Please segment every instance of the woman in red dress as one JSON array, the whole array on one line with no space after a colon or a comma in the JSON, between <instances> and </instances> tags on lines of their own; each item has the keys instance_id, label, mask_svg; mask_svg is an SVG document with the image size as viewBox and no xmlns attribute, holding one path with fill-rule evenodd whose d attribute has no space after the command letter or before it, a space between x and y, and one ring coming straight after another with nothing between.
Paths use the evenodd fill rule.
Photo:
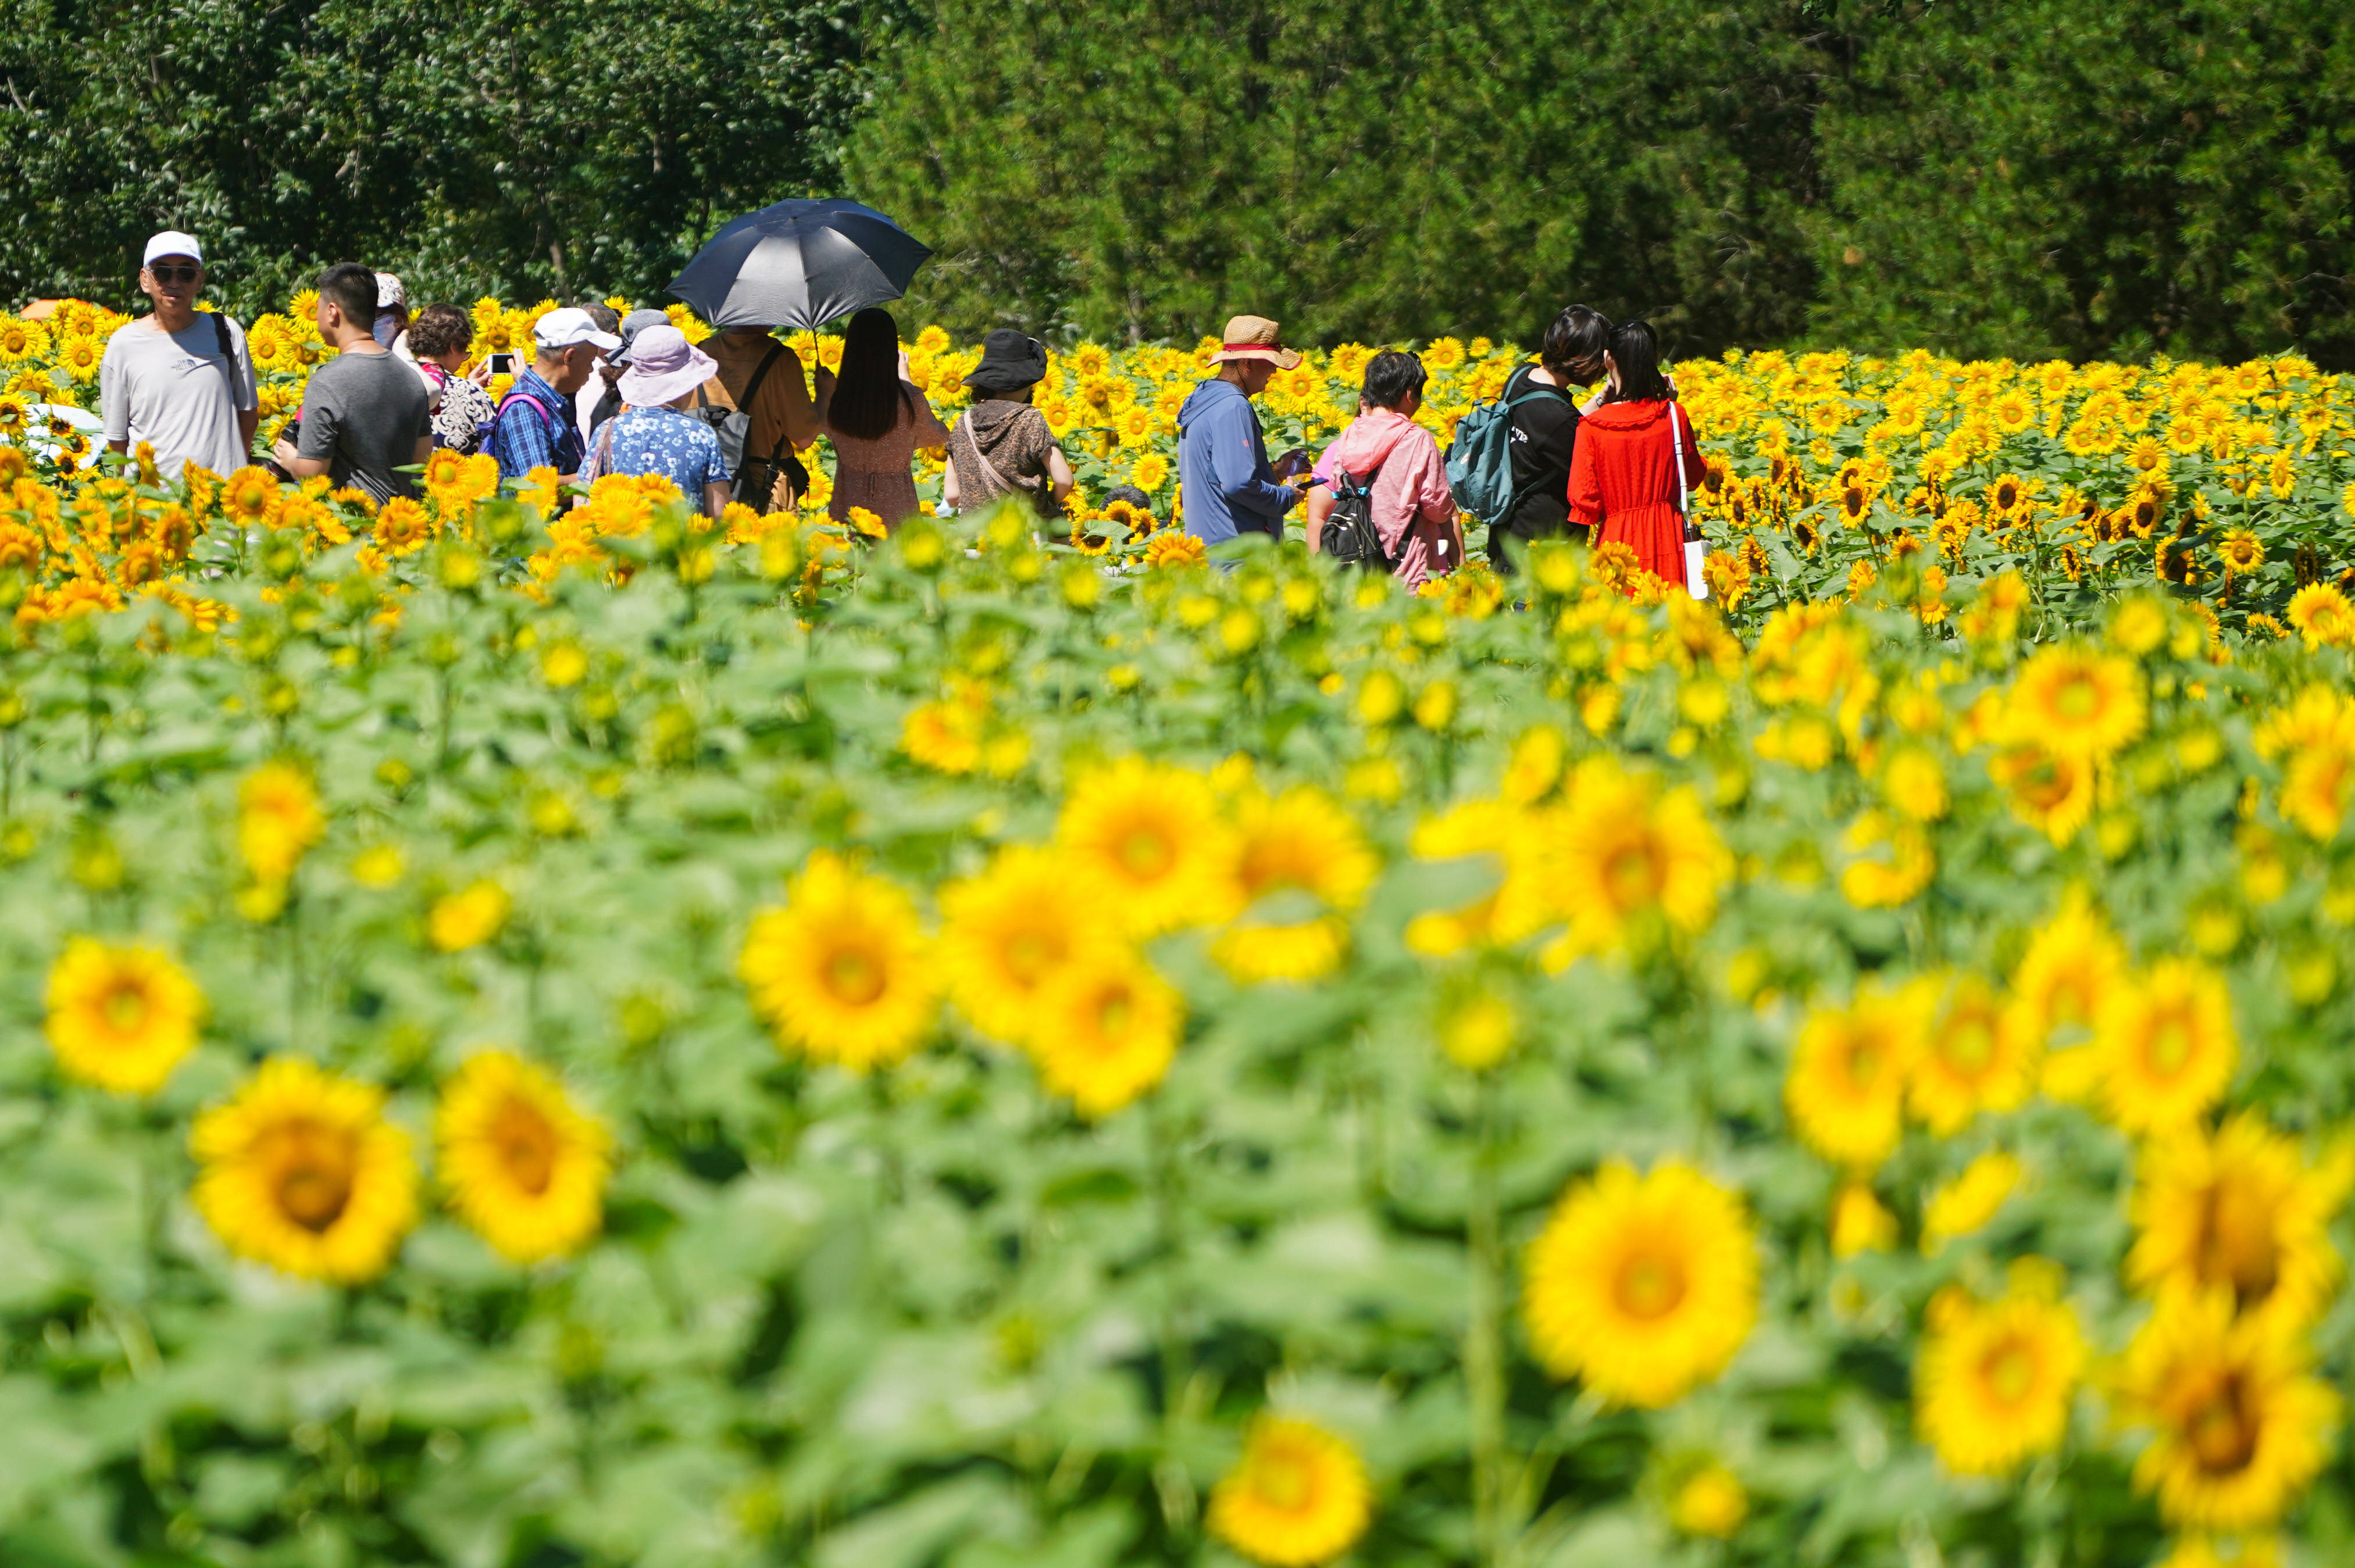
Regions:
<instances>
[{"instance_id":1,"label":"woman in red dress","mask_svg":"<svg viewBox=\"0 0 2355 1568\"><path fill-rule=\"evenodd\" d=\"M1657 338L1647 323L1635 319L1617 327L1604 358L1609 385L1601 403L1586 411L1579 426L1568 486L1572 523L1594 528L1593 544L1619 542L1632 547L1642 568L1673 586L1685 586L1678 462L1681 460L1686 486L1698 489L1704 471L1688 417L1659 369Z\"/></svg>"}]
</instances>

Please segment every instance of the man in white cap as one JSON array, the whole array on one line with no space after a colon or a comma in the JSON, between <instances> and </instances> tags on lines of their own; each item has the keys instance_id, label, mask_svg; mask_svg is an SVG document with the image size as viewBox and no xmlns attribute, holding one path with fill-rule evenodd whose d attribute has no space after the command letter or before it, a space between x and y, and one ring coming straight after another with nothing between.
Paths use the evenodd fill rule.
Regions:
<instances>
[{"instance_id":1,"label":"man in white cap","mask_svg":"<svg viewBox=\"0 0 2355 1568\"><path fill-rule=\"evenodd\" d=\"M666 323L642 328L633 338L626 368L616 385L623 410L600 425L590 443L583 476L592 479L608 474L664 475L691 502L717 519L730 499L730 475L712 424L686 411L716 372L715 360L690 344L677 328Z\"/></svg>"},{"instance_id":2,"label":"man in white cap","mask_svg":"<svg viewBox=\"0 0 2355 1568\"><path fill-rule=\"evenodd\" d=\"M577 478L584 453L573 396L588 382L601 356L621 347L619 336L602 331L585 311L569 306L548 313L535 325L535 364L517 376L486 434L484 450L495 454L503 476L522 477L537 467L552 467L566 482Z\"/></svg>"},{"instance_id":3,"label":"man in white cap","mask_svg":"<svg viewBox=\"0 0 2355 1568\"><path fill-rule=\"evenodd\" d=\"M218 313L199 313L195 307L206 279L200 246L195 238L180 231L164 231L147 241L138 284L153 302L153 313L122 326L110 338L101 367L101 415L105 439L112 451L126 453L136 442L149 444L164 476L176 478L190 461L222 475L248 464L259 416L255 375L240 324Z\"/></svg>"},{"instance_id":4,"label":"man in white cap","mask_svg":"<svg viewBox=\"0 0 2355 1568\"><path fill-rule=\"evenodd\" d=\"M1213 379L1200 383L1179 411L1178 466L1185 531L1207 544L1221 543L1246 530L1283 537L1284 514L1301 500L1306 475L1301 470L1301 485L1287 482L1270 465L1262 428L1250 400L1264 390L1275 371L1297 366L1301 356L1281 347L1277 322L1242 315L1228 321L1220 348L1210 357L1218 368ZM1295 472L1288 453L1285 475Z\"/></svg>"}]
</instances>

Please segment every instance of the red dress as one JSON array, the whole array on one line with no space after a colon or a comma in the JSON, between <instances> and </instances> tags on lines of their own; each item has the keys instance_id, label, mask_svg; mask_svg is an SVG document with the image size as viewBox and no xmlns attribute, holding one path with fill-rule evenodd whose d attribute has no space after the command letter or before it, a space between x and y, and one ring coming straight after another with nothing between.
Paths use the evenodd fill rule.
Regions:
<instances>
[{"instance_id":1,"label":"red dress","mask_svg":"<svg viewBox=\"0 0 2355 1568\"><path fill-rule=\"evenodd\" d=\"M1682 519L1676 509L1678 488L1675 460L1681 455L1687 486L1698 489L1705 468L1695 445L1689 416L1680 407L1663 400L1606 403L1579 422L1568 485L1572 524L1601 527L1593 543L1622 542L1633 548L1642 567L1674 586L1683 586ZM1672 442L1669 410L1677 406L1676 425L1681 443Z\"/></svg>"}]
</instances>

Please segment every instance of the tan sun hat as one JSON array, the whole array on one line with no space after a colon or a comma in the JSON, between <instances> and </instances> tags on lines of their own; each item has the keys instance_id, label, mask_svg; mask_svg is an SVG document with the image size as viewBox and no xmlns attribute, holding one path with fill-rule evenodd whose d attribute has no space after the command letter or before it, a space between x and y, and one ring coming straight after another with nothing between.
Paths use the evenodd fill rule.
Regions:
<instances>
[{"instance_id":1,"label":"tan sun hat","mask_svg":"<svg viewBox=\"0 0 2355 1568\"><path fill-rule=\"evenodd\" d=\"M1213 363L1249 358L1265 360L1284 370L1299 365L1301 355L1279 346L1279 323L1253 315L1239 315L1229 320L1223 333L1221 349L1210 357Z\"/></svg>"}]
</instances>

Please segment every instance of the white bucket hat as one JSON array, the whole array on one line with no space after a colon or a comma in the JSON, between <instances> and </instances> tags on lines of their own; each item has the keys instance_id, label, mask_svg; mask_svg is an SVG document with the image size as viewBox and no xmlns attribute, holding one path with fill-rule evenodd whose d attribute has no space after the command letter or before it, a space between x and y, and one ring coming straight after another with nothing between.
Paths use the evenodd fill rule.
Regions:
<instances>
[{"instance_id":1,"label":"white bucket hat","mask_svg":"<svg viewBox=\"0 0 2355 1568\"><path fill-rule=\"evenodd\" d=\"M717 361L690 344L677 327L666 325L642 328L631 344L628 369L620 377L616 389L623 400L633 407L662 406L693 390L717 374Z\"/></svg>"}]
</instances>

